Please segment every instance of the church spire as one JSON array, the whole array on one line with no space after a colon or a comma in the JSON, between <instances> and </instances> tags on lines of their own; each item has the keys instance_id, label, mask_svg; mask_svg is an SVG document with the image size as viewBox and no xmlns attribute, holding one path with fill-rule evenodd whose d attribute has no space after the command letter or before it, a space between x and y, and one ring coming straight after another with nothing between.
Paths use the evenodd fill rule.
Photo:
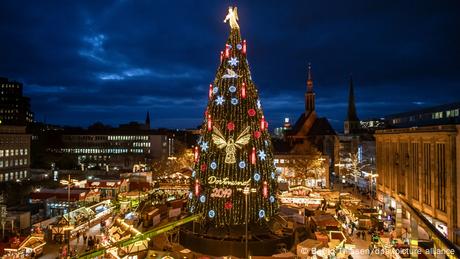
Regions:
<instances>
[{"instance_id":1,"label":"church spire","mask_svg":"<svg viewBox=\"0 0 460 259\"><path fill-rule=\"evenodd\" d=\"M315 94L313 91L313 83L311 69L311 63L308 63L307 82L307 90L305 94L305 115L307 115L315 111Z\"/></svg>"},{"instance_id":2,"label":"church spire","mask_svg":"<svg viewBox=\"0 0 460 259\"><path fill-rule=\"evenodd\" d=\"M311 64L309 61L308 65L307 82L307 92L313 92L313 84L311 70Z\"/></svg>"},{"instance_id":3,"label":"church spire","mask_svg":"<svg viewBox=\"0 0 460 259\"><path fill-rule=\"evenodd\" d=\"M358 131L360 127L360 122L358 117L357 114L355 103L354 88L352 76L350 76L349 90L348 101L348 107L347 116L344 122L344 133L347 134L351 134L356 133L357 129Z\"/></svg>"},{"instance_id":4,"label":"church spire","mask_svg":"<svg viewBox=\"0 0 460 259\"><path fill-rule=\"evenodd\" d=\"M150 115L148 110L147 112L145 122L145 127L148 129L150 129Z\"/></svg>"},{"instance_id":5,"label":"church spire","mask_svg":"<svg viewBox=\"0 0 460 259\"><path fill-rule=\"evenodd\" d=\"M349 92L348 101L348 107L347 120L350 121L359 121L356 110L354 93L354 89L352 76L350 76Z\"/></svg>"}]
</instances>

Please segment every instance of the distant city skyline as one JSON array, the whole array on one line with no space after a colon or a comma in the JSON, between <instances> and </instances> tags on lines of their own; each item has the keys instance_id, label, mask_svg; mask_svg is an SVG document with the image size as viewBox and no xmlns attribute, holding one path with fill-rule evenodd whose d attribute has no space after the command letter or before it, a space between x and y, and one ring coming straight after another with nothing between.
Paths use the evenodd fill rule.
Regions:
<instances>
[{"instance_id":1,"label":"distant city skyline","mask_svg":"<svg viewBox=\"0 0 460 259\"><path fill-rule=\"evenodd\" d=\"M97 121L115 126L131 121L144 122L146 112L150 111L152 128L194 128L202 123L204 109L207 103L207 87L214 79L219 57L229 33L227 25L221 22L227 11L228 2L187 1L174 4L167 2L97 1L62 2L52 1L46 2L4 1L0 9L0 33L5 37L0 50L0 75L23 83L25 95L30 97L35 120L55 124L85 127ZM304 110L304 94L306 90L307 64L311 62L318 115L329 119L336 130L341 131L346 114L349 77L353 75L357 112L360 119L375 117L453 102L460 101L460 62L458 25L460 20L456 13L460 6L459 1L403 1L396 3L354 0L346 2L336 1L325 5L318 2L292 1L284 3L272 3L259 1L238 3L242 36L248 40L248 56L254 80L258 86L263 108L271 128L281 125L287 116L293 124Z\"/></svg>"}]
</instances>

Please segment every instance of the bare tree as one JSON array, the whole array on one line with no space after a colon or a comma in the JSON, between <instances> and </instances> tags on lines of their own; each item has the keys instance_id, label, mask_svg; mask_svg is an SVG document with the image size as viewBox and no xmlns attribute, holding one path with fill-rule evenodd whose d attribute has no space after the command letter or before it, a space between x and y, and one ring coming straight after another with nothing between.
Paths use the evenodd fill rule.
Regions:
<instances>
[{"instance_id":1,"label":"bare tree","mask_svg":"<svg viewBox=\"0 0 460 259\"><path fill-rule=\"evenodd\" d=\"M326 171L324 167L324 158L319 154L314 154L307 159L305 158L292 159L288 164L284 164L285 170L284 178L292 181L304 183L309 179L313 179L317 180L323 178Z\"/></svg>"},{"instance_id":2,"label":"bare tree","mask_svg":"<svg viewBox=\"0 0 460 259\"><path fill-rule=\"evenodd\" d=\"M186 148L183 144L178 141L175 141L175 148L174 146L175 152L174 156L167 157L153 162L153 166L152 167L154 172L157 177L164 176L168 176L174 173L180 172L185 169L190 168L193 164L193 153L191 149Z\"/></svg>"},{"instance_id":3,"label":"bare tree","mask_svg":"<svg viewBox=\"0 0 460 259\"><path fill-rule=\"evenodd\" d=\"M339 165L340 167L345 169L346 174L352 177L354 181L354 190L356 190L358 183L358 177L362 177L362 173L365 169L369 167L370 165L366 160L362 159L360 159L358 152L354 153L349 153L345 154L345 156L341 158L341 162Z\"/></svg>"}]
</instances>

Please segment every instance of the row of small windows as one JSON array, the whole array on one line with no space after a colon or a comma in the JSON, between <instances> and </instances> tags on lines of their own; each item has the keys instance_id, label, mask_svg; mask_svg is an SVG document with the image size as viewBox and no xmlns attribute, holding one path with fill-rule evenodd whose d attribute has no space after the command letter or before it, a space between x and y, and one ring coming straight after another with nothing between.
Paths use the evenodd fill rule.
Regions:
<instances>
[{"instance_id":1,"label":"row of small windows","mask_svg":"<svg viewBox=\"0 0 460 259\"><path fill-rule=\"evenodd\" d=\"M12 167L17 166L27 165L28 161L27 159L17 159L13 160L0 160L0 168Z\"/></svg>"},{"instance_id":2,"label":"row of small windows","mask_svg":"<svg viewBox=\"0 0 460 259\"><path fill-rule=\"evenodd\" d=\"M20 171L5 173L0 173L0 182L16 180L22 179L27 177L27 172L25 169L24 171Z\"/></svg>"},{"instance_id":3,"label":"row of small windows","mask_svg":"<svg viewBox=\"0 0 460 259\"><path fill-rule=\"evenodd\" d=\"M14 149L8 150L8 149L6 150L0 150L0 157L5 157L23 155L28 155L28 149Z\"/></svg>"},{"instance_id":4,"label":"row of small windows","mask_svg":"<svg viewBox=\"0 0 460 259\"><path fill-rule=\"evenodd\" d=\"M133 147L150 147L151 145L151 143L149 142L134 142L133 145ZM164 144L166 144L165 142Z\"/></svg>"},{"instance_id":5,"label":"row of small windows","mask_svg":"<svg viewBox=\"0 0 460 259\"><path fill-rule=\"evenodd\" d=\"M444 111L414 115L407 117L395 118L391 120L392 124L396 124L403 123L408 121L413 122L419 120L439 119L448 118L459 117L460 115L460 108L456 108L458 109L455 109Z\"/></svg>"},{"instance_id":6,"label":"row of small windows","mask_svg":"<svg viewBox=\"0 0 460 259\"><path fill-rule=\"evenodd\" d=\"M444 111L432 113L432 119L441 119L445 117L446 118L454 117L458 117L460 109L452 109L454 110L450 110L443 112Z\"/></svg>"},{"instance_id":7,"label":"row of small windows","mask_svg":"<svg viewBox=\"0 0 460 259\"><path fill-rule=\"evenodd\" d=\"M0 109L0 113L4 114L8 114L19 113L19 110L17 109L9 110L11 109L4 109L6 110Z\"/></svg>"},{"instance_id":8,"label":"row of small windows","mask_svg":"<svg viewBox=\"0 0 460 259\"><path fill-rule=\"evenodd\" d=\"M17 84L2 84L1 87L4 88L18 88L21 87Z\"/></svg>"},{"instance_id":9,"label":"row of small windows","mask_svg":"<svg viewBox=\"0 0 460 259\"><path fill-rule=\"evenodd\" d=\"M147 140L150 138L147 136L108 136L108 140Z\"/></svg>"},{"instance_id":10,"label":"row of small windows","mask_svg":"<svg viewBox=\"0 0 460 259\"><path fill-rule=\"evenodd\" d=\"M114 140L116 141L121 140L125 141L126 140L149 140L149 136L113 136L95 135L67 135L69 136L64 136L64 139L73 140L80 140L78 141L87 140Z\"/></svg>"},{"instance_id":11,"label":"row of small windows","mask_svg":"<svg viewBox=\"0 0 460 259\"><path fill-rule=\"evenodd\" d=\"M87 159L91 160L106 160L111 158L111 156L109 156L103 155L105 156L97 155L81 155L83 156L78 156L78 160L80 160L78 161Z\"/></svg>"},{"instance_id":12,"label":"row of small windows","mask_svg":"<svg viewBox=\"0 0 460 259\"><path fill-rule=\"evenodd\" d=\"M94 148L65 148L60 150L65 153L80 154L116 154L137 153L144 153L144 149L138 149L132 148L134 149L120 148L102 149ZM150 150L146 151L149 152L149 151Z\"/></svg>"}]
</instances>

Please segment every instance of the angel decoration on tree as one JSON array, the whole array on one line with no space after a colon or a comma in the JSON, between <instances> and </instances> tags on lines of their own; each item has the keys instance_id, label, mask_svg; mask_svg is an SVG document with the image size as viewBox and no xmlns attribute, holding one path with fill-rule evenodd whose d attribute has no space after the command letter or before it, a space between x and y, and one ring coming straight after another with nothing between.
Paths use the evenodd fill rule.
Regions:
<instances>
[{"instance_id":1,"label":"angel decoration on tree","mask_svg":"<svg viewBox=\"0 0 460 259\"><path fill-rule=\"evenodd\" d=\"M250 126L246 127L244 131L240 134L236 140L236 142L231 136L226 142L225 138L218 128L214 126L213 129L212 139L214 144L220 149L226 148L225 151L226 154L225 159L225 163L227 163L231 164L236 163L235 152L236 154L236 148L240 149L249 142L250 138Z\"/></svg>"}]
</instances>

